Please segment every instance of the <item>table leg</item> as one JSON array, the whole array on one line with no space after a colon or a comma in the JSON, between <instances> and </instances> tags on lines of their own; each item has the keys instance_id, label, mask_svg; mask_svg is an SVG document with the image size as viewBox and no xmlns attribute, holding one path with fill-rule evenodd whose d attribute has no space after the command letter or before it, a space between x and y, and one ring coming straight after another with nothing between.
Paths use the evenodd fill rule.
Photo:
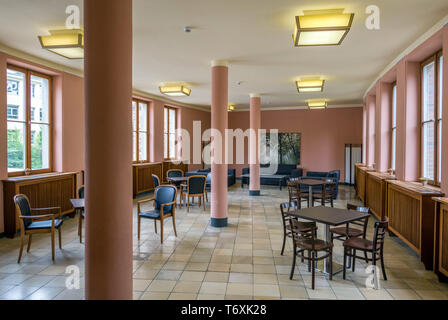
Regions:
<instances>
[{"instance_id":1,"label":"table leg","mask_svg":"<svg viewBox=\"0 0 448 320\"><path fill-rule=\"evenodd\" d=\"M327 258L326 259L319 261L317 267L318 270L327 275L329 274L330 267L329 269L330 260L331 259ZM332 267L333 275L343 271L343 266L339 264L334 261L334 247L333 250L333 265ZM324 234L324 238L327 242L331 242L330 225L325 224Z\"/></svg>"},{"instance_id":2,"label":"table leg","mask_svg":"<svg viewBox=\"0 0 448 320\"><path fill-rule=\"evenodd\" d=\"M309 207L313 207L314 206L313 203L313 199L312 192L313 188L310 184L309 189Z\"/></svg>"},{"instance_id":3,"label":"table leg","mask_svg":"<svg viewBox=\"0 0 448 320\"><path fill-rule=\"evenodd\" d=\"M80 243L82 243L82 209L78 209L77 212L78 210L79 218L79 226L78 224L79 231Z\"/></svg>"}]
</instances>

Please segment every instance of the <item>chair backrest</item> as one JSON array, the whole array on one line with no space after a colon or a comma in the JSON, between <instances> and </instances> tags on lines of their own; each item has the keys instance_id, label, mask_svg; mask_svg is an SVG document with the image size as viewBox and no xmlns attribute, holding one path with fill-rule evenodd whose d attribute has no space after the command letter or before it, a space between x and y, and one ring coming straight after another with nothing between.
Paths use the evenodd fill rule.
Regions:
<instances>
[{"instance_id":1,"label":"chair backrest","mask_svg":"<svg viewBox=\"0 0 448 320\"><path fill-rule=\"evenodd\" d=\"M171 169L167 171L167 177L182 177L184 174L182 170L178 169Z\"/></svg>"},{"instance_id":2,"label":"chair backrest","mask_svg":"<svg viewBox=\"0 0 448 320\"><path fill-rule=\"evenodd\" d=\"M31 216L32 214L30 205L29 200L27 196L22 194L19 194L14 196L14 202L16 206L19 210L21 216ZM23 219L24 224L26 229L32 222L32 220L30 219Z\"/></svg>"},{"instance_id":3,"label":"chair backrest","mask_svg":"<svg viewBox=\"0 0 448 320\"><path fill-rule=\"evenodd\" d=\"M375 223L375 227L373 241L373 248L378 250L383 248L386 232L388 227L388 225L389 220L386 216L384 221L379 221Z\"/></svg>"},{"instance_id":4,"label":"chair backrest","mask_svg":"<svg viewBox=\"0 0 448 320\"><path fill-rule=\"evenodd\" d=\"M154 188L156 188L160 186L160 180L158 176L153 174L152 175L154 186Z\"/></svg>"},{"instance_id":5,"label":"chair backrest","mask_svg":"<svg viewBox=\"0 0 448 320\"><path fill-rule=\"evenodd\" d=\"M293 199L298 199L299 197L300 190L298 181L293 179L288 179L287 181L287 185L289 196L290 203Z\"/></svg>"},{"instance_id":6,"label":"chair backrest","mask_svg":"<svg viewBox=\"0 0 448 320\"><path fill-rule=\"evenodd\" d=\"M213 174L209 173L208 172L206 180L206 184L211 184L212 175Z\"/></svg>"},{"instance_id":7,"label":"chair backrest","mask_svg":"<svg viewBox=\"0 0 448 320\"><path fill-rule=\"evenodd\" d=\"M161 208L162 204L166 204L168 203L175 202L177 194L177 188L174 186L166 185L168 186L163 185L165 186L160 186L155 189L155 207L157 210L161 210ZM164 208L164 210L163 214L173 213L173 205L169 205Z\"/></svg>"},{"instance_id":8,"label":"chair backrest","mask_svg":"<svg viewBox=\"0 0 448 320\"><path fill-rule=\"evenodd\" d=\"M294 219L290 219L291 231L292 229L294 244L300 246L300 242L307 242L311 243L311 250L315 250L315 243L316 237L315 239L316 231L317 227L315 222L307 222L299 221Z\"/></svg>"},{"instance_id":9,"label":"chair backrest","mask_svg":"<svg viewBox=\"0 0 448 320\"><path fill-rule=\"evenodd\" d=\"M280 208L282 219L283 227L286 228L286 226L291 217L286 214L288 212L300 209L299 206L299 201L293 201L289 202L283 203L280 204Z\"/></svg>"},{"instance_id":10,"label":"chair backrest","mask_svg":"<svg viewBox=\"0 0 448 320\"><path fill-rule=\"evenodd\" d=\"M81 186L78 190L78 198L80 199L84 199L85 197L85 186Z\"/></svg>"},{"instance_id":11,"label":"chair backrest","mask_svg":"<svg viewBox=\"0 0 448 320\"><path fill-rule=\"evenodd\" d=\"M188 178L187 185L187 190L188 194L203 194L205 191L206 177L205 177L201 175L197 175L195 176L191 176Z\"/></svg>"},{"instance_id":12,"label":"chair backrest","mask_svg":"<svg viewBox=\"0 0 448 320\"><path fill-rule=\"evenodd\" d=\"M370 208L366 207L359 206L348 203L347 204L347 209L357 211L362 213L366 213L370 214L371 213ZM359 221L350 222L352 223L350 224L361 226L363 227L363 237L365 238L367 230L369 218L370 216L367 217Z\"/></svg>"}]
</instances>

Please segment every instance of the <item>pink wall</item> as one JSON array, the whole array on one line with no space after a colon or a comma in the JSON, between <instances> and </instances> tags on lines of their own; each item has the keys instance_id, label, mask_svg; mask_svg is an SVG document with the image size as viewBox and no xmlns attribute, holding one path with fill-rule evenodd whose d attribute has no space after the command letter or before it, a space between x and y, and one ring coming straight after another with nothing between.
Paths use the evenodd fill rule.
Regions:
<instances>
[{"instance_id":1,"label":"pink wall","mask_svg":"<svg viewBox=\"0 0 448 320\"><path fill-rule=\"evenodd\" d=\"M301 162L300 167L307 171L326 171L338 169L341 170L341 177L344 177L345 153L345 144L362 144L362 122L363 112L362 108L341 108L337 109L317 110L295 110L261 111L261 129L279 129L279 132L298 132L302 134L301 143ZM249 126L249 112L233 112L229 114L229 128L246 130ZM240 176L242 168L248 167L247 148L247 141L246 144L246 151L245 164L236 164L228 166L237 170L237 176Z\"/></svg>"},{"instance_id":2,"label":"pink wall","mask_svg":"<svg viewBox=\"0 0 448 320\"><path fill-rule=\"evenodd\" d=\"M375 120L376 124L375 129L376 134L375 135L376 139L375 144L375 162L377 171L382 172L386 172L391 167L390 163L391 155L391 119L392 87L392 83L379 82L376 87L376 109Z\"/></svg>"},{"instance_id":3,"label":"pink wall","mask_svg":"<svg viewBox=\"0 0 448 320\"><path fill-rule=\"evenodd\" d=\"M366 143L367 143L366 148L366 164L370 166L375 163L375 126L376 104L376 97L373 95L368 95L366 100L367 124L366 130L367 134Z\"/></svg>"}]
</instances>

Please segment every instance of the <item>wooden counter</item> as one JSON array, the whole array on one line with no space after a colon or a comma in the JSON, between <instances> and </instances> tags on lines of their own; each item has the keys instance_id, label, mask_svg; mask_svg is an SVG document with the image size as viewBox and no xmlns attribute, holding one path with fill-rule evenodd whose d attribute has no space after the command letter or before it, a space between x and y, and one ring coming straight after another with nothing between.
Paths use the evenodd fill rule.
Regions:
<instances>
[{"instance_id":1,"label":"wooden counter","mask_svg":"<svg viewBox=\"0 0 448 320\"><path fill-rule=\"evenodd\" d=\"M433 199L435 202L435 231L434 254L434 270L439 277L439 280L448 281L448 198L442 198L438 197Z\"/></svg>"},{"instance_id":2,"label":"wooden counter","mask_svg":"<svg viewBox=\"0 0 448 320\"><path fill-rule=\"evenodd\" d=\"M153 163L133 164L133 197L136 198L138 194L154 190L154 184L152 174L157 175L161 180L163 169L163 162Z\"/></svg>"},{"instance_id":3,"label":"wooden counter","mask_svg":"<svg viewBox=\"0 0 448 320\"><path fill-rule=\"evenodd\" d=\"M77 190L76 184L77 178L77 173L72 172L66 173L57 173L34 175L18 177L12 177L3 181L4 191L4 217L5 233L7 237L13 238L19 229L18 217L13 198L17 194L24 194L29 198L31 207L34 208L61 207L62 215L74 213L74 209L70 202L70 198L76 198Z\"/></svg>"},{"instance_id":4,"label":"wooden counter","mask_svg":"<svg viewBox=\"0 0 448 320\"><path fill-rule=\"evenodd\" d=\"M395 180L395 176L385 173L381 173L370 171L366 172L366 188L365 194L367 207L369 207L378 220L383 221L386 215L387 207L387 180Z\"/></svg>"},{"instance_id":5,"label":"wooden counter","mask_svg":"<svg viewBox=\"0 0 448 320\"><path fill-rule=\"evenodd\" d=\"M420 256L421 260L424 264L426 269L433 270L435 223L434 215L435 203L432 199L434 197L441 197L444 195L436 188L428 186L423 187L421 183L411 182L394 181L388 180L387 211L387 215L389 219L389 230L395 234Z\"/></svg>"},{"instance_id":6,"label":"wooden counter","mask_svg":"<svg viewBox=\"0 0 448 320\"><path fill-rule=\"evenodd\" d=\"M374 169L366 167L367 166L365 166L359 165L355 166L355 180L356 194L359 199L365 204L366 202L366 182L367 172L375 171L374 170Z\"/></svg>"}]
</instances>

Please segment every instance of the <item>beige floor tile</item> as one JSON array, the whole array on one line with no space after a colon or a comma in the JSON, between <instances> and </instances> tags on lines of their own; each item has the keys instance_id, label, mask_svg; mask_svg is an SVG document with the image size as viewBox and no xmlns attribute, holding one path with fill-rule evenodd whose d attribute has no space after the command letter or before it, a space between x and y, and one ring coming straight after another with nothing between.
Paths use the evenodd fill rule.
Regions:
<instances>
[{"instance_id":1,"label":"beige floor tile","mask_svg":"<svg viewBox=\"0 0 448 320\"><path fill-rule=\"evenodd\" d=\"M0 299L5 300L20 300L24 299L39 289L39 287L30 287L20 286L16 286L11 289L5 292L4 294L0 295Z\"/></svg>"},{"instance_id":2,"label":"beige floor tile","mask_svg":"<svg viewBox=\"0 0 448 320\"><path fill-rule=\"evenodd\" d=\"M257 284L278 284L278 280L276 275L274 274L254 274L254 283Z\"/></svg>"},{"instance_id":3,"label":"beige floor tile","mask_svg":"<svg viewBox=\"0 0 448 320\"><path fill-rule=\"evenodd\" d=\"M308 295L305 287L301 286L281 285L279 286L281 298L300 299L307 299Z\"/></svg>"},{"instance_id":4,"label":"beige floor tile","mask_svg":"<svg viewBox=\"0 0 448 320\"><path fill-rule=\"evenodd\" d=\"M416 292L422 299L427 300L448 300L448 295L447 293L440 290L416 290Z\"/></svg>"},{"instance_id":5,"label":"beige floor tile","mask_svg":"<svg viewBox=\"0 0 448 320\"><path fill-rule=\"evenodd\" d=\"M197 294L193 293L173 293L175 292L171 293L168 299L169 300L196 300L197 296Z\"/></svg>"},{"instance_id":6,"label":"beige floor tile","mask_svg":"<svg viewBox=\"0 0 448 320\"><path fill-rule=\"evenodd\" d=\"M192 271L207 271L209 264L210 263L196 262L191 262L189 263L188 263L185 269L185 270Z\"/></svg>"},{"instance_id":7,"label":"beige floor tile","mask_svg":"<svg viewBox=\"0 0 448 320\"><path fill-rule=\"evenodd\" d=\"M138 292L145 291L148 287L151 282L151 280L141 279L134 279L133 282L133 290Z\"/></svg>"},{"instance_id":8,"label":"beige floor tile","mask_svg":"<svg viewBox=\"0 0 448 320\"><path fill-rule=\"evenodd\" d=\"M231 272L229 276L229 278L228 282L231 283L248 283L252 284L253 282L253 274L247 273L239 273Z\"/></svg>"},{"instance_id":9,"label":"beige floor tile","mask_svg":"<svg viewBox=\"0 0 448 320\"><path fill-rule=\"evenodd\" d=\"M210 263L208 266L208 271L221 272L229 272L230 270L230 264L218 264Z\"/></svg>"},{"instance_id":10,"label":"beige floor tile","mask_svg":"<svg viewBox=\"0 0 448 320\"><path fill-rule=\"evenodd\" d=\"M365 298L357 287L332 287L334 293L339 300L365 300Z\"/></svg>"},{"instance_id":11,"label":"beige floor tile","mask_svg":"<svg viewBox=\"0 0 448 320\"><path fill-rule=\"evenodd\" d=\"M332 299L336 299L336 296L333 291L330 287L316 287L313 291L313 289L307 287L306 289L309 297L311 299L323 299L327 300Z\"/></svg>"},{"instance_id":12,"label":"beige floor tile","mask_svg":"<svg viewBox=\"0 0 448 320\"><path fill-rule=\"evenodd\" d=\"M387 289L387 290L389 293L394 299L395 300L419 300L420 298L414 290L410 289Z\"/></svg>"},{"instance_id":13,"label":"beige floor tile","mask_svg":"<svg viewBox=\"0 0 448 320\"><path fill-rule=\"evenodd\" d=\"M225 282L227 283L229 279L229 273L225 272L206 272L206 274L205 276L204 281L209 282Z\"/></svg>"},{"instance_id":14,"label":"beige floor tile","mask_svg":"<svg viewBox=\"0 0 448 320\"><path fill-rule=\"evenodd\" d=\"M198 293L202 283L200 282L179 281L178 281L176 285L173 290L173 292L182 293Z\"/></svg>"},{"instance_id":15,"label":"beige floor tile","mask_svg":"<svg viewBox=\"0 0 448 320\"><path fill-rule=\"evenodd\" d=\"M257 284L253 284L254 292L254 296L263 297L280 297L280 293L279 286L277 285Z\"/></svg>"},{"instance_id":16,"label":"beige floor tile","mask_svg":"<svg viewBox=\"0 0 448 320\"><path fill-rule=\"evenodd\" d=\"M276 265L270 265L254 264L253 267L254 268L253 271L255 273L272 274L276 274L277 272L275 266Z\"/></svg>"},{"instance_id":17,"label":"beige floor tile","mask_svg":"<svg viewBox=\"0 0 448 320\"><path fill-rule=\"evenodd\" d=\"M157 275L155 279L158 280L172 280L177 281L180 277L182 273L182 271L168 270L161 270Z\"/></svg>"},{"instance_id":18,"label":"beige floor tile","mask_svg":"<svg viewBox=\"0 0 448 320\"><path fill-rule=\"evenodd\" d=\"M170 294L169 292L146 292L141 295L140 300L167 300Z\"/></svg>"},{"instance_id":19,"label":"beige floor tile","mask_svg":"<svg viewBox=\"0 0 448 320\"><path fill-rule=\"evenodd\" d=\"M182 281L191 281L189 282L196 281L203 281L206 273L204 272L186 271L184 271L181 276L179 280Z\"/></svg>"},{"instance_id":20,"label":"beige floor tile","mask_svg":"<svg viewBox=\"0 0 448 320\"><path fill-rule=\"evenodd\" d=\"M253 296L253 286L252 284L242 283L228 283L227 288L226 295L238 295Z\"/></svg>"},{"instance_id":21,"label":"beige floor tile","mask_svg":"<svg viewBox=\"0 0 448 320\"><path fill-rule=\"evenodd\" d=\"M197 296L197 300L224 300L225 295L207 294L198 294Z\"/></svg>"},{"instance_id":22,"label":"beige floor tile","mask_svg":"<svg viewBox=\"0 0 448 320\"><path fill-rule=\"evenodd\" d=\"M153 280L149 286L147 290L151 292L171 292L175 286L176 285L176 281L168 280Z\"/></svg>"},{"instance_id":23,"label":"beige floor tile","mask_svg":"<svg viewBox=\"0 0 448 320\"><path fill-rule=\"evenodd\" d=\"M358 289L360 290L364 297L368 300L393 300L393 298L386 289L377 290L373 289L363 288Z\"/></svg>"},{"instance_id":24,"label":"beige floor tile","mask_svg":"<svg viewBox=\"0 0 448 320\"><path fill-rule=\"evenodd\" d=\"M201 287L200 290L200 294L208 294L221 295L225 295L227 284L228 283L208 282L203 282Z\"/></svg>"},{"instance_id":25,"label":"beige floor tile","mask_svg":"<svg viewBox=\"0 0 448 320\"><path fill-rule=\"evenodd\" d=\"M253 265L251 264L233 264L232 262L230 269L231 272L244 273L252 273L253 271Z\"/></svg>"},{"instance_id":26,"label":"beige floor tile","mask_svg":"<svg viewBox=\"0 0 448 320\"><path fill-rule=\"evenodd\" d=\"M58 287L42 287L27 297L26 300L51 300L54 298L64 290L64 288Z\"/></svg>"}]
</instances>

